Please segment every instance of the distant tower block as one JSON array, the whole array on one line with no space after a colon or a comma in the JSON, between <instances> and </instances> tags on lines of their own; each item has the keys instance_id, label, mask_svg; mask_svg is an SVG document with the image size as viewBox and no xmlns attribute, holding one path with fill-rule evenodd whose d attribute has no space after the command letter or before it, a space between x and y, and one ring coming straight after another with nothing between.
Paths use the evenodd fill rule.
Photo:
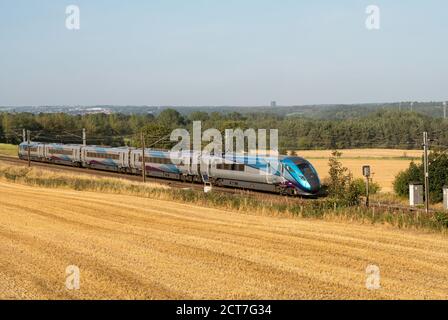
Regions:
<instances>
[{"instance_id":1,"label":"distant tower block","mask_svg":"<svg viewBox=\"0 0 448 320\"><path fill-rule=\"evenodd\" d=\"M271 108L276 108L277 106L277 105L276 101L271 101L271 105L270 103Z\"/></svg>"}]
</instances>

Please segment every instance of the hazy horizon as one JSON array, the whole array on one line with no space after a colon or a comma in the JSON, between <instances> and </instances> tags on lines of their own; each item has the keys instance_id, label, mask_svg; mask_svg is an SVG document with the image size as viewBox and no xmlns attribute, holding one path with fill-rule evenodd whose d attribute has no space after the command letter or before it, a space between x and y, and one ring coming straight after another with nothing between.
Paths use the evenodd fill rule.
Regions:
<instances>
[{"instance_id":1,"label":"hazy horizon","mask_svg":"<svg viewBox=\"0 0 448 320\"><path fill-rule=\"evenodd\" d=\"M242 107L267 106L273 100L280 106L298 106L344 104L372 104L403 101L443 101L448 99L448 61L446 37L448 33L448 22L445 16L448 4L443 0L415 1L368 1L346 0L338 3L322 0L311 2L296 1L252 0L243 1L193 0L188 2L177 0L134 1L130 3L100 0L50 1L2 0L0 4L0 42L3 48L0 63L0 105L9 107L30 106L94 106L98 105L133 106L238 106ZM365 25L367 5L380 7L380 30L368 30ZM80 30L66 29L67 5L77 5L80 9Z\"/></svg>"}]
</instances>

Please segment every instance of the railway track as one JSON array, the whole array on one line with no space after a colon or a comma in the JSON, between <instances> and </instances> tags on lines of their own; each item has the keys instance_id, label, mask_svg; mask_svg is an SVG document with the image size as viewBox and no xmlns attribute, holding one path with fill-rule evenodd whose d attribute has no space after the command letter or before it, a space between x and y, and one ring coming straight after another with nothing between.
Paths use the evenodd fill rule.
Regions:
<instances>
[{"instance_id":1,"label":"railway track","mask_svg":"<svg viewBox=\"0 0 448 320\"><path fill-rule=\"evenodd\" d=\"M119 178L128 180L141 182L142 178L138 175L125 174L117 172L105 171L101 170L75 167L56 164L52 164L40 162L31 162L32 167L42 168L57 172L69 172L82 173L100 177L104 177ZM213 186L213 191L228 194L243 194L250 197L261 197L264 199L269 198L273 200L284 200L285 196L270 193L253 191L251 190L236 189ZM184 182L154 177L147 177L146 181L156 183L163 184L174 188L198 190L199 191L203 191L203 184ZM0 155L0 161L16 165L27 166L28 162L12 156ZM288 198L288 200L300 202L304 198Z\"/></svg>"},{"instance_id":2,"label":"railway track","mask_svg":"<svg viewBox=\"0 0 448 320\"><path fill-rule=\"evenodd\" d=\"M141 182L142 178L138 175L132 175L115 172L84 168L73 167L57 164L52 164L40 162L32 162L32 167L42 168L57 172L67 172L82 173L92 175L92 176L118 178L125 179L131 181ZM289 197L282 195L256 191L213 186L213 192L217 192L227 194L236 194L254 198L259 198L265 200L271 200L275 202L294 201L299 205L304 201L308 201L311 199L298 197ZM173 188L203 191L203 185L198 183L184 182L154 177L147 177L146 181L166 185ZM424 209L421 208L411 207L395 204L376 202L371 202L370 207L372 208L407 211L411 213L424 213ZM0 155L0 161L16 165L27 166L27 161L11 156ZM433 214L436 210L430 210L429 213Z\"/></svg>"}]
</instances>

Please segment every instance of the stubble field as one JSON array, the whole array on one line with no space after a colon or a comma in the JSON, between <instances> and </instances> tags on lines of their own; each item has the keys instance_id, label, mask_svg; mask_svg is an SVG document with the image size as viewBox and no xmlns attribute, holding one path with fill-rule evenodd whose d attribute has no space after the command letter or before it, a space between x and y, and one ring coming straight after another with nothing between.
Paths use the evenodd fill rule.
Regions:
<instances>
[{"instance_id":1,"label":"stubble field","mask_svg":"<svg viewBox=\"0 0 448 320\"><path fill-rule=\"evenodd\" d=\"M355 178L362 178L362 166L367 165L371 165L372 179L381 186L381 192L393 192L393 182L395 177L399 172L408 168L411 160L417 163L421 161L422 151L418 150L382 149L351 149L349 150L340 150L342 154L341 160L342 164L350 170ZM328 159L331 155L331 150L308 150L304 151L298 151L299 154L307 159L311 162L318 172L320 177L323 179L328 176Z\"/></svg>"},{"instance_id":2,"label":"stubble field","mask_svg":"<svg viewBox=\"0 0 448 320\"><path fill-rule=\"evenodd\" d=\"M123 299L216 299L308 299L312 298L339 299L377 299L448 298L448 244L447 235L398 230L390 227L240 214L191 205L132 196L32 187L0 181L0 298L55 299L87 298L102 299L116 298ZM65 287L66 269L70 265L79 266L81 273L80 290L71 291ZM381 290L366 289L366 267L371 264L379 266Z\"/></svg>"}]
</instances>

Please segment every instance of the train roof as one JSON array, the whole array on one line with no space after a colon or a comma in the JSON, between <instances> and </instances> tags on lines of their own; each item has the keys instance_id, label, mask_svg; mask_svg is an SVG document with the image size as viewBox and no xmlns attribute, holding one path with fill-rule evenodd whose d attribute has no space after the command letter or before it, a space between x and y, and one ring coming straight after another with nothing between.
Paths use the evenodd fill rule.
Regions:
<instances>
[{"instance_id":1,"label":"train roof","mask_svg":"<svg viewBox=\"0 0 448 320\"><path fill-rule=\"evenodd\" d=\"M50 146L59 146L66 147L64 146L73 147L79 147L84 145L80 144L69 144L53 143L43 143Z\"/></svg>"}]
</instances>

